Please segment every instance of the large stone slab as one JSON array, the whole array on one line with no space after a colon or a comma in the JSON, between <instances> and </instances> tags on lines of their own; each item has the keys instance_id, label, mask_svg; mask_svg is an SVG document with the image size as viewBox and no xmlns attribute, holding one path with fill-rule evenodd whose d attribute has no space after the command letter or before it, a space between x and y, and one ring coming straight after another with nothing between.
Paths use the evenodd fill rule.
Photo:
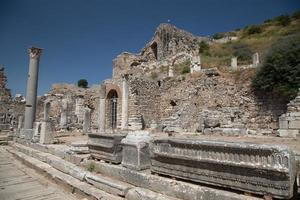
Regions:
<instances>
[{"instance_id":1,"label":"large stone slab","mask_svg":"<svg viewBox=\"0 0 300 200\"><path fill-rule=\"evenodd\" d=\"M132 185L107 177L102 176L102 175L90 173L88 173L90 172L86 173L85 180L89 183L102 190L107 192L111 194L122 196L124 197L128 191L130 189L133 187Z\"/></svg>"},{"instance_id":2,"label":"large stone slab","mask_svg":"<svg viewBox=\"0 0 300 200\"><path fill-rule=\"evenodd\" d=\"M296 163L294 154L285 147L279 146L273 146L244 143L237 143L183 139L171 139L158 139L154 140L150 143L151 167L151 171L157 173L180 178L192 181L230 188L243 191L265 195L270 195L277 198L291 198L294 194L294 184L296 180Z\"/></svg>"},{"instance_id":3,"label":"large stone slab","mask_svg":"<svg viewBox=\"0 0 300 200\"><path fill-rule=\"evenodd\" d=\"M92 157L97 159L101 159L107 161L118 164L119 163L121 163L122 159L122 149L121 140L126 137L126 134L99 134L101 133L95 134L91 133L89 134L88 135L89 139L88 146Z\"/></svg>"},{"instance_id":4,"label":"large stone slab","mask_svg":"<svg viewBox=\"0 0 300 200\"><path fill-rule=\"evenodd\" d=\"M148 132L144 131L137 131L133 132L129 132L125 139L122 140L123 149L122 154L123 154L122 159L122 165L131 169L137 170L141 170L145 169L150 168L150 161L149 146L149 142L151 138Z\"/></svg>"}]
</instances>

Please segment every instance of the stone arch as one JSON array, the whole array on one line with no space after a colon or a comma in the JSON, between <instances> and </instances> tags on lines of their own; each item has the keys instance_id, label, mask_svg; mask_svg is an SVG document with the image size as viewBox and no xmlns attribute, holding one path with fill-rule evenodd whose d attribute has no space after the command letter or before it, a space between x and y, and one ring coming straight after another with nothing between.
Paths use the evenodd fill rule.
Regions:
<instances>
[{"instance_id":1,"label":"stone arch","mask_svg":"<svg viewBox=\"0 0 300 200\"><path fill-rule=\"evenodd\" d=\"M172 61L171 65L174 66L175 62L179 59L184 58L184 57L190 60L192 59L192 56L189 54L185 52L182 52L177 54L172 57Z\"/></svg>"},{"instance_id":2,"label":"stone arch","mask_svg":"<svg viewBox=\"0 0 300 200\"><path fill-rule=\"evenodd\" d=\"M150 46L156 60L158 59L158 54L157 56L158 52L158 46L156 42L154 42L150 45L152 46Z\"/></svg>"}]
</instances>

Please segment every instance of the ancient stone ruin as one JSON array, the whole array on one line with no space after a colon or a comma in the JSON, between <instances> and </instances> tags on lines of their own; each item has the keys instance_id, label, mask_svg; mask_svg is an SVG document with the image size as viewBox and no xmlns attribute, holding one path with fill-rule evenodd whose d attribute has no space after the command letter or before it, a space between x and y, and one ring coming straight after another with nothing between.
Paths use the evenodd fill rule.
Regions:
<instances>
[{"instance_id":1,"label":"ancient stone ruin","mask_svg":"<svg viewBox=\"0 0 300 200\"><path fill-rule=\"evenodd\" d=\"M51 90L41 97L37 97L39 59L42 49L34 47L29 49L29 73L27 87L26 104L22 104L24 111L18 114L16 100L12 100L9 90L5 88L6 80L3 69L0 70L0 81L1 105L0 126L2 130L12 129L15 137L7 150L17 158L52 179L68 188L75 194L79 194L92 199L154 199L177 200L219 199L232 200L246 199L251 200L276 198L281 199L297 198L299 186L299 165L300 151L299 147L300 95L287 105L279 101L274 101L272 96L260 99L251 90L251 78L238 77L239 73L243 75L252 72L260 64L258 52L253 55L251 65L238 65L237 57L229 58L226 68L205 67L198 51L198 43L202 41L212 44L216 41L209 38L196 36L169 24L161 24L155 32L153 37L138 54L122 53L113 60L113 78L105 80L98 85L88 88L80 88L71 84L54 84Z\"/></svg>"}]
</instances>

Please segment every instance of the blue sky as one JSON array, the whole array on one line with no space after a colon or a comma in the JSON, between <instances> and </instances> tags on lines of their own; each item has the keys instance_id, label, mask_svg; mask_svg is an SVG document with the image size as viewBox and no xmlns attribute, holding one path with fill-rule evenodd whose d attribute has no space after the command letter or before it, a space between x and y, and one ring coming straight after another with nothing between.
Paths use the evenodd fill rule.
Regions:
<instances>
[{"instance_id":1,"label":"blue sky","mask_svg":"<svg viewBox=\"0 0 300 200\"><path fill-rule=\"evenodd\" d=\"M196 35L204 36L244 27L247 25L260 23L269 18L283 14L290 14L300 9L300 0L168 0L106 0L0 0L0 64L4 65L8 80L8 86L14 94L18 93L25 94L29 60L27 50L29 46L37 46L44 49L40 63L39 86L38 92L40 96L50 90L52 84L61 82L68 83L75 83L82 78L87 79L90 85L99 84L102 80L110 78L112 73L112 60L119 54L124 51L136 53L150 40L157 26L161 23L171 20L171 23Z\"/></svg>"}]
</instances>

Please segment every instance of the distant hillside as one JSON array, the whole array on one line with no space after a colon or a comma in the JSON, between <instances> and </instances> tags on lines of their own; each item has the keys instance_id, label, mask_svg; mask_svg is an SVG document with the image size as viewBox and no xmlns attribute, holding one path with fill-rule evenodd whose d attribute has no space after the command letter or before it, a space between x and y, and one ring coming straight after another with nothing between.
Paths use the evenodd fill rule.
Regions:
<instances>
[{"instance_id":1,"label":"distant hillside","mask_svg":"<svg viewBox=\"0 0 300 200\"><path fill-rule=\"evenodd\" d=\"M282 39L293 34L300 34L300 11L293 13L293 16L283 15L279 16L272 19L265 20L263 24L254 25L250 25L242 29L236 29L236 30L224 33L218 33L212 36L214 42L210 42L208 47L204 44L199 44L200 54L201 52L202 64L203 68L218 67L226 66L230 65L230 58L237 55L239 64L251 64L252 53L258 52L260 56L260 59L263 59L270 46Z\"/></svg>"}]
</instances>

